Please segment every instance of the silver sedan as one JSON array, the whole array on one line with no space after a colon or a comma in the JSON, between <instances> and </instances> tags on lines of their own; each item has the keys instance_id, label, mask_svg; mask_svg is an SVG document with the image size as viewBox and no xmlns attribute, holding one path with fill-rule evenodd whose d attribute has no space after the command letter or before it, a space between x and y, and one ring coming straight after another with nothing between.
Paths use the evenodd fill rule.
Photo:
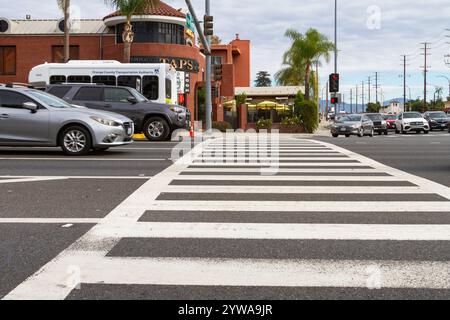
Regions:
<instances>
[{"instance_id":1,"label":"silver sedan","mask_svg":"<svg viewBox=\"0 0 450 320\"><path fill-rule=\"evenodd\" d=\"M111 147L129 144L133 143L134 126L133 121L121 115L109 112L95 110L74 106L54 96L40 91L22 87L6 86L0 86L0 146L59 146L66 154L75 156L87 154L91 150L106 150Z\"/></svg>"},{"instance_id":2,"label":"silver sedan","mask_svg":"<svg viewBox=\"0 0 450 320\"><path fill-rule=\"evenodd\" d=\"M372 121L365 115L355 114L345 116L341 117L332 125L331 129L331 133L333 137L337 137L341 135L345 135L347 137L354 135L361 137L367 136L374 137L374 125Z\"/></svg>"}]
</instances>

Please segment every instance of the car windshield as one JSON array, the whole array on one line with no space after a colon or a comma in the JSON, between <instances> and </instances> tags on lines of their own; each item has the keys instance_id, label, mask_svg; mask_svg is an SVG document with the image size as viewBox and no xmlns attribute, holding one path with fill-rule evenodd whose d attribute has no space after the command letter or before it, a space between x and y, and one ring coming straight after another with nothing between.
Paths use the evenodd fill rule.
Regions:
<instances>
[{"instance_id":1,"label":"car windshield","mask_svg":"<svg viewBox=\"0 0 450 320\"><path fill-rule=\"evenodd\" d=\"M384 116L384 119L387 120L396 120L397 118L397 116L395 115L388 115Z\"/></svg>"},{"instance_id":2,"label":"car windshield","mask_svg":"<svg viewBox=\"0 0 450 320\"><path fill-rule=\"evenodd\" d=\"M350 115L346 116L339 118L338 122L342 123L345 122L357 122L361 121L362 116L360 115Z\"/></svg>"},{"instance_id":3,"label":"car windshield","mask_svg":"<svg viewBox=\"0 0 450 320\"><path fill-rule=\"evenodd\" d=\"M445 113L443 112L432 112L434 113L429 113L429 117L432 119L440 119L445 118L447 117Z\"/></svg>"},{"instance_id":4,"label":"car windshield","mask_svg":"<svg viewBox=\"0 0 450 320\"><path fill-rule=\"evenodd\" d=\"M382 114L368 114L367 117L373 121L382 121L383 119L384 118L380 115Z\"/></svg>"},{"instance_id":5,"label":"car windshield","mask_svg":"<svg viewBox=\"0 0 450 320\"><path fill-rule=\"evenodd\" d=\"M65 101L57 97L47 93L35 90L30 90L26 92L35 98L38 99L47 105L54 108L74 108L74 107Z\"/></svg>"},{"instance_id":6,"label":"car windshield","mask_svg":"<svg viewBox=\"0 0 450 320\"><path fill-rule=\"evenodd\" d=\"M411 119L418 118L422 118L422 115L418 113L404 113L403 116L404 119Z\"/></svg>"},{"instance_id":7,"label":"car windshield","mask_svg":"<svg viewBox=\"0 0 450 320\"><path fill-rule=\"evenodd\" d=\"M134 88L130 88L133 95L137 98L139 102L145 102L149 101L148 99L136 90Z\"/></svg>"}]
</instances>

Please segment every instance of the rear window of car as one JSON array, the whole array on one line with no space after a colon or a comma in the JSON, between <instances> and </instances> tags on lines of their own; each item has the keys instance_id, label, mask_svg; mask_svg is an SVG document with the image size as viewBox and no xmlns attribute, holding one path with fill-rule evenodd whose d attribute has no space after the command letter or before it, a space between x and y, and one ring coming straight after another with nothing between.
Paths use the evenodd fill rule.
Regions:
<instances>
[{"instance_id":1,"label":"rear window of car","mask_svg":"<svg viewBox=\"0 0 450 320\"><path fill-rule=\"evenodd\" d=\"M54 86L56 87L51 87L47 92L59 98L64 98L65 95L70 91L72 87L68 86Z\"/></svg>"},{"instance_id":2,"label":"rear window of car","mask_svg":"<svg viewBox=\"0 0 450 320\"><path fill-rule=\"evenodd\" d=\"M75 96L73 100L78 101L103 101L103 88L95 87L81 87Z\"/></svg>"},{"instance_id":3,"label":"rear window of car","mask_svg":"<svg viewBox=\"0 0 450 320\"><path fill-rule=\"evenodd\" d=\"M383 117L379 114L370 114L366 116L373 121L382 121L383 119Z\"/></svg>"}]
</instances>

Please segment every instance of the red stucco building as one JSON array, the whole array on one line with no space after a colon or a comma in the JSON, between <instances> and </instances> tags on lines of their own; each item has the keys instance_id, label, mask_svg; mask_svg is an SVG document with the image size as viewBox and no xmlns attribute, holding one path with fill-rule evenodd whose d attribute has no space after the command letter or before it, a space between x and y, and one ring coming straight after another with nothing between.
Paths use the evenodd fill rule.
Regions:
<instances>
[{"instance_id":1,"label":"red stucco building","mask_svg":"<svg viewBox=\"0 0 450 320\"><path fill-rule=\"evenodd\" d=\"M189 107L196 119L203 119L204 107L197 97L204 86L205 72L205 57L197 44L197 40L185 11L176 9L162 2L158 8L148 8L144 14L132 18L135 35L131 50L131 62L150 63L165 62L174 65L186 83L179 85L180 102ZM47 62L63 62L63 40L64 20L10 20L6 18L0 18L0 83L15 82L28 82L28 74L32 67ZM71 27L70 48L72 60L123 60L123 51L122 34L125 18L120 12L115 12L101 19L92 19L74 20ZM229 44L213 45L213 63L223 64L223 80L212 84L215 89L214 102L214 120L224 120L223 103L234 98L235 87L250 87L250 41L239 39L238 35Z\"/></svg>"}]
</instances>

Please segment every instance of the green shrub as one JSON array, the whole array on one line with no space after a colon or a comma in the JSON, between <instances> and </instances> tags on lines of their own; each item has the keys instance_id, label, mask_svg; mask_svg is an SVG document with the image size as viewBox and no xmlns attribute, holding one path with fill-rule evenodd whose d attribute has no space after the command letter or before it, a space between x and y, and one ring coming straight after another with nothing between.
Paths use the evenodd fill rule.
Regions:
<instances>
[{"instance_id":1,"label":"green shrub","mask_svg":"<svg viewBox=\"0 0 450 320\"><path fill-rule=\"evenodd\" d=\"M213 122L212 126L214 130L215 129L218 130L222 132L226 132L228 130L232 129L232 127L230 123L226 122L222 121L224 122L215 121L217 122Z\"/></svg>"},{"instance_id":2,"label":"green shrub","mask_svg":"<svg viewBox=\"0 0 450 320\"><path fill-rule=\"evenodd\" d=\"M257 129L271 129L273 124L273 123L271 119L261 119L257 121L256 125Z\"/></svg>"},{"instance_id":3,"label":"green shrub","mask_svg":"<svg viewBox=\"0 0 450 320\"><path fill-rule=\"evenodd\" d=\"M237 96L236 97L236 105L239 106L245 104L246 104L247 100L247 96L246 93L243 93Z\"/></svg>"},{"instance_id":4,"label":"green shrub","mask_svg":"<svg viewBox=\"0 0 450 320\"><path fill-rule=\"evenodd\" d=\"M286 118L282 120L281 125L286 126L297 126L302 124L301 118L297 116L293 116L295 117Z\"/></svg>"},{"instance_id":5,"label":"green shrub","mask_svg":"<svg viewBox=\"0 0 450 320\"><path fill-rule=\"evenodd\" d=\"M296 115L300 118L305 128L308 133L312 133L318 128L319 122L319 111L317 103L312 101L304 100L303 95L304 94L298 93L294 102L295 106L295 111Z\"/></svg>"}]
</instances>

